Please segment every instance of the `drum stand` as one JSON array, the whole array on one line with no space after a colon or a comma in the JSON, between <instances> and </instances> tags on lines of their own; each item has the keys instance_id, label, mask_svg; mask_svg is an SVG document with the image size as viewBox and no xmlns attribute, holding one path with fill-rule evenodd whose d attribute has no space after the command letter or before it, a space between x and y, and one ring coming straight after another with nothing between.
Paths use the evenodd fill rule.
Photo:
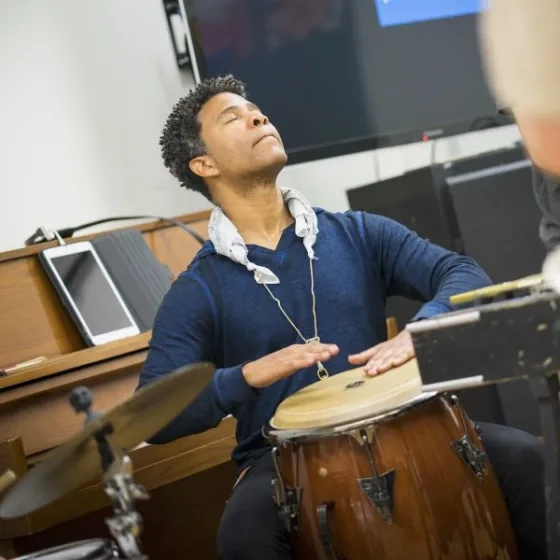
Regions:
<instances>
[{"instance_id":1,"label":"drum stand","mask_svg":"<svg viewBox=\"0 0 560 560\"><path fill-rule=\"evenodd\" d=\"M547 512L548 558L553 559L560 549L560 388L559 373L546 377L537 377L529 380L533 395L538 404L545 445L545 460L546 464L545 473L546 504Z\"/></svg>"},{"instance_id":2,"label":"drum stand","mask_svg":"<svg viewBox=\"0 0 560 560\"><path fill-rule=\"evenodd\" d=\"M136 483L132 476L132 461L123 451L114 447L107 438L113 431L113 426L109 424L94 434L100 455L103 472L103 489L111 501L114 515L105 520L112 536L118 547L119 558L138 560L147 560L148 556L142 555L139 536L142 530L142 520L140 515L134 508L134 501L148 499L149 495L143 486ZM100 415L91 411L92 395L86 387L78 387L71 392L70 403L77 413L84 412L86 416L86 425Z\"/></svg>"}]
</instances>

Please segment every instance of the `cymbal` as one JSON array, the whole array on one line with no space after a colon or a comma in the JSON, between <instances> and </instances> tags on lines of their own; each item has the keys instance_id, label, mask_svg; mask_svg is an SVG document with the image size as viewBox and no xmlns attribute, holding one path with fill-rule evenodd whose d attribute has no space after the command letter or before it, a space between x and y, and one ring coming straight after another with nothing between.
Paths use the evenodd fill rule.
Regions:
<instances>
[{"instance_id":1,"label":"cymbal","mask_svg":"<svg viewBox=\"0 0 560 560\"><path fill-rule=\"evenodd\" d=\"M328 427L336 424L349 422L378 414L399 406L421 394L422 390L422 382L416 359L412 359L407 362L384 373L371 377L367 375L361 367L337 374L316 382L298 391L284 400L278 407L270 423L272 428L283 430L293 430Z\"/></svg>"},{"instance_id":2,"label":"cymbal","mask_svg":"<svg viewBox=\"0 0 560 560\"><path fill-rule=\"evenodd\" d=\"M7 492L0 503L0 518L20 517L38 509L91 482L102 474L100 454L94 436L99 430L112 425L112 433L105 438L116 448L127 452L159 432L189 404L211 380L215 367L209 363L200 363L178 369L140 389L126 401L106 413L102 413L71 439L48 454L43 461L33 468Z\"/></svg>"}]
</instances>

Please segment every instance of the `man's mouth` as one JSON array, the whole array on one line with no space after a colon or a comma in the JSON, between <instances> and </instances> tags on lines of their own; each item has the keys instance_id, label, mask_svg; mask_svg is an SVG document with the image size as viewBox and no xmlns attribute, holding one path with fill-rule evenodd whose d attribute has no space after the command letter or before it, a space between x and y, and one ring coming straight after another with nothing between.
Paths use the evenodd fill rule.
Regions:
<instances>
[{"instance_id":1,"label":"man's mouth","mask_svg":"<svg viewBox=\"0 0 560 560\"><path fill-rule=\"evenodd\" d=\"M256 145L260 143L262 141L268 138L272 138L277 141L278 141L276 137L272 134L266 134L258 139L255 143L254 145Z\"/></svg>"}]
</instances>

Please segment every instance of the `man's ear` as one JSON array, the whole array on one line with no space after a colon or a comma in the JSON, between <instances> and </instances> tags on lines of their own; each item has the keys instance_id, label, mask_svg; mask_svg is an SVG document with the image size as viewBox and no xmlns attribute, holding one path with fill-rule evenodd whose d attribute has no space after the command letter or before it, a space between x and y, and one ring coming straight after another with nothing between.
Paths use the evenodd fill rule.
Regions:
<instances>
[{"instance_id":1,"label":"man's ear","mask_svg":"<svg viewBox=\"0 0 560 560\"><path fill-rule=\"evenodd\" d=\"M192 172L197 175L203 178L215 177L219 175L219 172L212 157L207 155L203 155L192 159L189 163L189 167Z\"/></svg>"}]
</instances>

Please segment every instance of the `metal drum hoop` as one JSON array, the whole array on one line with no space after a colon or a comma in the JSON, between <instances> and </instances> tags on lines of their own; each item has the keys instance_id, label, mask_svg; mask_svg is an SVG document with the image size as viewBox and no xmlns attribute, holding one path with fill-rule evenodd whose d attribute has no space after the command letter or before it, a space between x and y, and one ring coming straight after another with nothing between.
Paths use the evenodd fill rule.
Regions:
<instances>
[{"instance_id":1,"label":"metal drum hoop","mask_svg":"<svg viewBox=\"0 0 560 560\"><path fill-rule=\"evenodd\" d=\"M263 429L263 435L266 439L274 441L275 444L292 443L298 443L331 437L339 435L343 435L372 424L380 424L391 420L406 413L419 408L423 405L427 403L435 400L442 395L434 391L429 393L422 393L411 400L391 409L376 414L372 416L356 419L355 421L316 429L286 430L275 428L270 421Z\"/></svg>"}]
</instances>

